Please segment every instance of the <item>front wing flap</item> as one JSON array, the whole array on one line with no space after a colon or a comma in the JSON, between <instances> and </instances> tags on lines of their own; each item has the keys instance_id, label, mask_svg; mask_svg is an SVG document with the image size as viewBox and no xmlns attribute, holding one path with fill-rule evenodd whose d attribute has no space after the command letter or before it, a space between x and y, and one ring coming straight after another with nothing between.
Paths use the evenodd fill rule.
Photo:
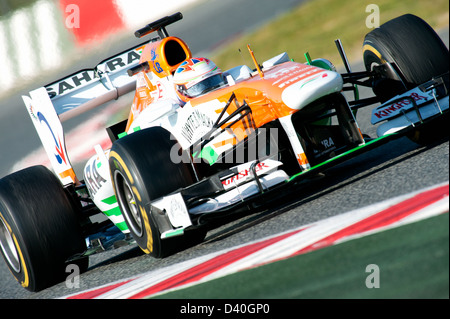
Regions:
<instances>
[{"instance_id":1,"label":"front wing flap","mask_svg":"<svg viewBox=\"0 0 450 319\"><path fill-rule=\"evenodd\" d=\"M383 123L377 127L377 135L382 136L400 131L406 128L410 127L414 128L423 124L426 120L443 115L449 111L449 97L448 93L449 85L449 73L433 79L384 103L372 111L372 124L376 124Z\"/></svg>"}]
</instances>

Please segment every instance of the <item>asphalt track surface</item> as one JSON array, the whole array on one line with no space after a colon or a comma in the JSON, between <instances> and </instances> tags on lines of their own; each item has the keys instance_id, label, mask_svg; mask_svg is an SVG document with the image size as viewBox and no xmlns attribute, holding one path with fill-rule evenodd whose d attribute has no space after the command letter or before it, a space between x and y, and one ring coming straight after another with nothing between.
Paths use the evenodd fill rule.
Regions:
<instances>
[{"instance_id":1,"label":"asphalt track surface","mask_svg":"<svg viewBox=\"0 0 450 319\"><path fill-rule=\"evenodd\" d=\"M239 216L225 224L209 231L204 243L164 259L155 259L142 253L139 248L133 246L125 247L91 257L89 270L80 277L80 289L69 289L62 283L38 293L31 293L19 286L8 271L4 262L0 262L0 298L58 298L143 273L226 248L249 242L332 216L447 181L449 174L449 145L448 136L427 147L420 146L403 137L346 162L327 171L325 177L310 181L306 187L300 187L294 196L288 198L276 208ZM217 46L222 41L253 28L300 3L301 1L282 0L274 1L269 0L225 1L213 0L202 6L184 13L185 17L183 24L170 27L169 32L182 38L189 44L194 54ZM28 118L20 96L15 96L0 102L0 160L2 164L0 168L0 177L8 174L13 164L35 149L40 143ZM111 48L109 52L93 57L84 64L73 66L71 70L64 71L63 75L79 68L93 65L107 56L137 43L133 38L129 43L123 43L121 48ZM361 109L358 114L358 120L363 131L372 136L376 136L374 130L370 128L370 109ZM448 29L442 36L448 47ZM359 70L356 64L354 71Z\"/></svg>"}]
</instances>

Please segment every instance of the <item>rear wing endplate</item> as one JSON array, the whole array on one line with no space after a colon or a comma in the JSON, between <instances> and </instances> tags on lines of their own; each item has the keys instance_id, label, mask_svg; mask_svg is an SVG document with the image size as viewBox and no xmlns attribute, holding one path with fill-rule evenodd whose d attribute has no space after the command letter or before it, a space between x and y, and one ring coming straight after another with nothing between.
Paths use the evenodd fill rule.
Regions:
<instances>
[{"instance_id":1,"label":"rear wing endplate","mask_svg":"<svg viewBox=\"0 0 450 319\"><path fill-rule=\"evenodd\" d=\"M117 99L121 96L135 90L136 84L136 76L128 76L127 70L138 65L145 44L140 44L113 56L99 63L95 68L82 70L30 92L28 96L22 96L25 105L54 170L63 185L78 182L66 151L62 122L74 117L96 107L100 106L109 101Z\"/></svg>"}]
</instances>

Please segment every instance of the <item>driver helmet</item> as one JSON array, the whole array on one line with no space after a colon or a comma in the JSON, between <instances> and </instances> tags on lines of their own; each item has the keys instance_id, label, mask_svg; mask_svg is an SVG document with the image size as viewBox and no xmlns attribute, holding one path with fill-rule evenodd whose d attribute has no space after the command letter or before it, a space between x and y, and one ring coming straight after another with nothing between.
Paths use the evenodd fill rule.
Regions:
<instances>
[{"instance_id":1,"label":"driver helmet","mask_svg":"<svg viewBox=\"0 0 450 319\"><path fill-rule=\"evenodd\" d=\"M216 66L214 62L206 58L199 57L197 58L191 58L183 62L176 70L174 74L173 80L178 97L184 102L187 102L191 99L199 96L224 84L222 72L220 68Z\"/></svg>"}]
</instances>

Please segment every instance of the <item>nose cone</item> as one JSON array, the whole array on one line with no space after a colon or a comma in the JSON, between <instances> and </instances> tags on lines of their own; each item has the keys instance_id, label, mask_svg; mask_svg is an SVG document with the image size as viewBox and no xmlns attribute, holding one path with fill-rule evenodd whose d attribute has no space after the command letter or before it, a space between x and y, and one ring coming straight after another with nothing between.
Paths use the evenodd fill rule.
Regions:
<instances>
[{"instance_id":1,"label":"nose cone","mask_svg":"<svg viewBox=\"0 0 450 319\"><path fill-rule=\"evenodd\" d=\"M322 97L342 90L343 84L343 80L340 74L336 72L323 70L324 71L309 78L296 82L284 89L282 96L283 102L290 108L299 110L315 100Z\"/></svg>"}]
</instances>

